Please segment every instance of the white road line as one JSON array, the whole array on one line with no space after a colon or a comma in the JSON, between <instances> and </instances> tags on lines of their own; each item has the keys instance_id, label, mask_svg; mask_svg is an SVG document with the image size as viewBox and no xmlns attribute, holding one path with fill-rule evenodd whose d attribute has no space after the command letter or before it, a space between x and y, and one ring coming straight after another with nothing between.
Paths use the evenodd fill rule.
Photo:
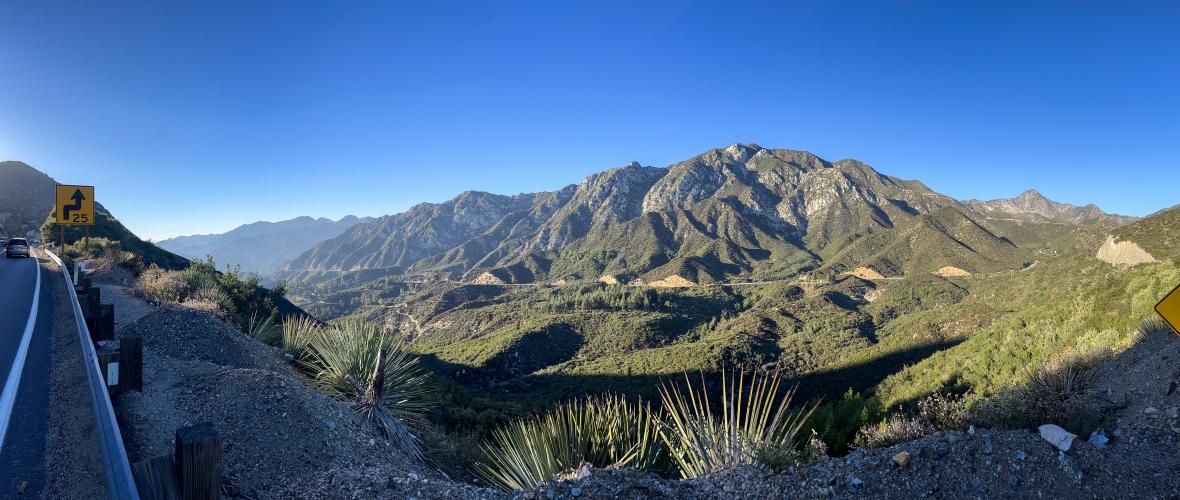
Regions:
<instances>
[{"instance_id":1,"label":"white road line","mask_svg":"<svg viewBox=\"0 0 1180 500\"><path fill-rule=\"evenodd\" d=\"M34 259L36 278L31 309L19 348L14 358L11 370L2 392L0 392L0 450L2 452L7 429L9 425L15 401L20 385L20 381L28 350L38 314L38 308L41 278L41 270L39 262Z\"/></svg>"}]
</instances>

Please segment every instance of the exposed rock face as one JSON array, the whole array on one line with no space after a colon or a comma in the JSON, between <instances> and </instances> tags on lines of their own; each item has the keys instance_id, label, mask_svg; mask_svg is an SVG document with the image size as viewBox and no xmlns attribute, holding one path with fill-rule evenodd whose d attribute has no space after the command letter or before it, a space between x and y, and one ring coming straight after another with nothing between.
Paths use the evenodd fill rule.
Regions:
<instances>
[{"instance_id":1,"label":"exposed rock face","mask_svg":"<svg viewBox=\"0 0 1180 500\"><path fill-rule=\"evenodd\" d=\"M1096 257L1098 259L1111 264L1121 266L1132 266L1145 263L1159 262L1158 260L1135 243L1130 241L1118 241L1113 235L1109 235L1097 252Z\"/></svg>"},{"instance_id":2,"label":"exposed rock face","mask_svg":"<svg viewBox=\"0 0 1180 500\"><path fill-rule=\"evenodd\" d=\"M1091 220L1102 218L1108 218L1122 224L1132 222L1138 218L1111 214L1107 214L1093 204L1078 206L1052 201L1035 190L1030 189L1014 198L985 201L975 200L964 202L974 209L986 214L996 212L1034 221L1038 219L1065 222L1076 224Z\"/></svg>"}]
</instances>

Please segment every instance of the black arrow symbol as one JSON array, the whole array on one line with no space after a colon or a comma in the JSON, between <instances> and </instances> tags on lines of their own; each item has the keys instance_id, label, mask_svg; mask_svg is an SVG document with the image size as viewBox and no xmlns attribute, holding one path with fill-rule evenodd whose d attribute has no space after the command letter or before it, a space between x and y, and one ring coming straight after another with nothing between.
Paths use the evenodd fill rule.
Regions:
<instances>
[{"instance_id":1,"label":"black arrow symbol","mask_svg":"<svg viewBox=\"0 0 1180 500\"><path fill-rule=\"evenodd\" d=\"M77 189L71 197L74 200L74 204L69 205L65 205L62 207L63 211L63 219L68 220L72 211L80 210L82 207L82 202L85 198L80 189Z\"/></svg>"}]
</instances>

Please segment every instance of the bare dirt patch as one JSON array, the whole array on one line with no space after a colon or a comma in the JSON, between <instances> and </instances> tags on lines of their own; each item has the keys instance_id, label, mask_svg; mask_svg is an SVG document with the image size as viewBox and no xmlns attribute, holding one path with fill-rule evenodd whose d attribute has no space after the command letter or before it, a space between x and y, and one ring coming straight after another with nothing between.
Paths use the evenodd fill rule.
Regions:
<instances>
[{"instance_id":1,"label":"bare dirt patch","mask_svg":"<svg viewBox=\"0 0 1180 500\"><path fill-rule=\"evenodd\" d=\"M1137 244L1131 241L1119 241L1112 235L1108 235L1105 241L1096 253L1095 257L1100 260L1118 266L1132 266L1140 264L1158 262L1156 258L1144 250Z\"/></svg>"},{"instance_id":2,"label":"bare dirt patch","mask_svg":"<svg viewBox=\"0 0 1180 500\"><path fill-rule=\"evenodd\" d=\"M652 281L648 286L657 287L691 287L696 284L692 281L677 275L672 275L660 280Z\"/></svg>"},{"instance_id":3,"label":"bare dirt patch","mask_svg":"<svg viewBox=\"0 0 1180 500\"><path fill-rule=\"evenodd\" d=\"M952 266L945 266L932 273L942 277L962 277L971 276L972 273L960 268Z\"/></svg>"},{"instance_id":4,"label":"bare dirt patch","mask_svg":"<svg viewBox=\"0 0 1180 500\"><path fill-rule=\"evenodd\" d=\"M842 273L842 275L851 276L868 280L879 280L884 279L884 276L872 268L861 266L849 271Z\"/></svg>"}]
</instances>

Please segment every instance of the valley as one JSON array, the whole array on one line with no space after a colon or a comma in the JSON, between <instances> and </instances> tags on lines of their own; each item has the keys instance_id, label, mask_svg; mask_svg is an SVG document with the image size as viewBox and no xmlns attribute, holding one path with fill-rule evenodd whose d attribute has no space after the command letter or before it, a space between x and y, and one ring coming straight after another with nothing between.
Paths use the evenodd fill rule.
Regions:
<instances>
[{"instance_id":1,"label":"valley","mask_svg":"<svg viewBox=\"0 0 1180 500\"><path fill-rule=\"evenodd\" d=\"M1122 289L1145 280L1156 295L1175 276L1174 263L1148 271L1105 263L1095 256L1109 234L1133 230L1135 218L1054 202L1031 190L1009 200L962 202L929 190L919 182L894 179L853 160L829 162L807 153L734 144L661 169L636 164L590 176L583 183L553 192L511 197L469 192L439 205L423 205L355 227L297 257L274 276L287 280L296 302L326 321L373 321L400 335L436 374L459 385L474 413L500 421L582 395L616 392L651 400L664 380L682 373L716 373L736 369L778 372L798 387L800 396L836 407L849 393L877 412L911 406L930 393L951 392L982 402L1020 378L1021 368L1085 346L1122 345L1149 310L1124 292L1096 302L1097 290ZM821 431L831 450L847 449L852 436L831 423ZM457 428L483 428L485 421L450 421ZM1138 224L1153 224L1166 212Z\"/></svg>"},{"instance_id":2,"label":"valley","mask_svg":"<svg viewBox=\"0 0 1180 500\"><path fill-rule=\"evenodd\" d=\"M1025 384L1031 370L1078 356L1111 355L1136 346L1155 300L1180 282L1180 254L1172 243L1180 206L1140 219L1054 202L1030 190L1013 199L962 202L931 191L918 182L894 179L851 159L831 163L805 153L737 144L662 169L633 165L590 176L585 182L555 192L510 196L468 192L444 203L418 205L404 213L373 219L311 219L247 225L224 235L177 238L169 246L191 255L214 248L229 262L278 253L271 240L309 247L269 275L242 280L237 270L217 273L218 257L190 261L137 238L102 208L92 249L69 247L66 254L92 257L139 274L135 286L153 300L212 310L258 341L282 347L299 371L313 366L287 336L303 316L328 328L375 328L397 342L429 375L433 395L413 429L434 437L424 451L432 457L465 438L487 443L510 424L590 398L621 396L624 401L660 401L672 380L699 373L704 387L718 387L727 373L774 373L792 392L796 406L814 408L802 428L832 457L882 445L872 431L920 410L933 398L945 398L982 426L1026 425L1007 409L1001 418L986 413ZM483 467L479 458L440 459L440 468L469 479ZM1061 421L1074 433L1091 432L1094 424ZM52 243L56 230L51 220L41 226L41 236ZM687 200L666 207L665 191ZM647 470L666 474L667 465L648 464Z\"/></svg>"}]
</instances>

